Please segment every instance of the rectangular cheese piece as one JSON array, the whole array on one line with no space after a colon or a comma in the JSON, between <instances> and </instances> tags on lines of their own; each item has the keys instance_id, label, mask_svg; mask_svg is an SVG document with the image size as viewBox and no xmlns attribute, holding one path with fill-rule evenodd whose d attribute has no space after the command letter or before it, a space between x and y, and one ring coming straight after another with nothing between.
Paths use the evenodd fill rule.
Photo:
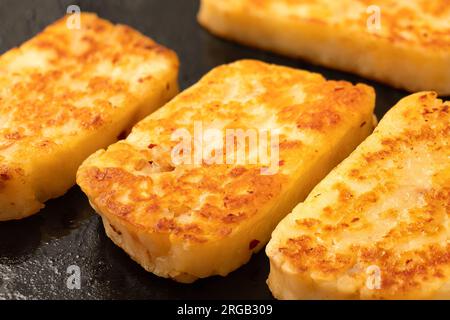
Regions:
<instances>
[{"instance_id":1,"label":"rectangular cheese piece","mask_svg":"<svg viewBox=\"0 0 450 320\"><path fill-rule=\"evenodd\" d=\"M443 95L450 95L450 6L448 0L379 0L375 1L359 0L225 0L202 0L198 19L201 24L213 33L234 41L293 57L299 57L314 63L353 73L413 92L424 90L434 90Z\"/></svg>"},{"instance_id":2,"label":"rectangular cheese piece","mask_svg":"<svg viewBox=\"0 0 450 320\"><path fill-rule=\"evenodd\" d=\"M314 188L306 200L298 205L276 228L266 249L270 262L269 288L277 299L450 299L450 152L450 101L443 102L432 92L420 92L404 98L385 115L373 133L345 160Z\"/></svg>"},{"instance_id":3,"label":"rectangular cheese piece","mask_svg":"<svg viewBox=\"0 0 450 320\"><path fill-rule=\"evenodd\" d=\"M84 162L77 173L77 181L98 213L102 216L107 235L147 270L163 277L169 277L181 282L188 282L213 275L226 275L248 261L253 253L259 250L265 245L277 223L337 164L351 152L373 129L374 90L362 84L354 85L343 81L326 81L321 75L250 60L244 60L215 68L192 87L180 94L159 110L136 125L127 139L95 153ZM239 129L246 135L238 135Z\"/></svg>"},{"instance_id":4,"label":"rectangular cheese piece","mask_svg":"<svg viewBox=\"0 0 450 320\"><path fill-rule=\"evenodd\" d=\"M97 150L114 142L139 120L162 105L177 93L178 60L175 54L129 27L122 25L114 25L91 14L83 13L79 16L68 16L47 27L44 31L22 45L7 52L0 57L0 221L23 218L39 211L46 200L62 195L75 183L76 170L84 159Z\"/></svg>"}]
</instances>

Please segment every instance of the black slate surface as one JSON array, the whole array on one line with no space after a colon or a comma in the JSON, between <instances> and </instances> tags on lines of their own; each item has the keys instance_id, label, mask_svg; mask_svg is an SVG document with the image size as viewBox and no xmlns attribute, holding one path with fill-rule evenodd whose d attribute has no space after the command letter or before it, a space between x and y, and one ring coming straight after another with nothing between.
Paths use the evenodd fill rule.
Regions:
<instances>
[{"instance_id":1,"label":"black slate surface","mask_svg":"<svg viewBox=\"0 0 450 320\"><path fill-rule=\"evenodd\" d=\"M254 256L248 264L224 278L216 277L201 280L191 285L179 284L169 280L159 278L144 271L106 237L99 218L91 208L87 200L78 187L74 187L63 197L48 202L46 208L37 215L21 221L0 223L0 299L272 299L265 282L269 270L268 261L263 251ZM0 0L0 54L28 39L65 13L69 4L78 4L83 11L92 11L113 22L127 24L176 51L181 61L180 82L182 90L195 82L214 66L244 58L252 58L274 63L320 72L330 79L343 79L355 82L364 82L375 87L377 94L376 112L379 118L406 93L356 76L316 66L303 62L248 48L219 39L207 33L196 22L197 0L94 0L90 1L44 0ZM78 265L81 270L82 281L80 290L68 290L66 284L68 275L66 271L69 265Z\"/></svg>"}]
</instances>

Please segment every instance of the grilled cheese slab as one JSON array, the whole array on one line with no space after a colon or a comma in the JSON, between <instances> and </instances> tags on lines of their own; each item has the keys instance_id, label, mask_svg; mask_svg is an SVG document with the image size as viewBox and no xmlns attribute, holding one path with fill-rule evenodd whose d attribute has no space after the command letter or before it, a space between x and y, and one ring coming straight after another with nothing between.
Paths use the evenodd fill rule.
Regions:
<instances>
[{"instance_id":1,"label":"grilled cheese slab","mask_svg":"<svg viewBox=\"0 0 450 320\"><path fill-rule=\"evenodd\" d=\"M450 101L443 102L432 92L421 92L404 98L386 114L373 133L345 160L314 188L306 200L298 205L277 227L266 249L271 265L268 284L275 297L282 299L407 299L450 298L450 223L448 218L450 213Z\"/></svg>"},{"instance_id":2,"label":"grilled cheese slab","mask_svg":"<svg viewBox=\"0 0 450 320\"><path fill-rule=\"evenodd\" d=\"M213 275L226 275L248 261L252 254L264 246L277 223L290 211L297 202L302 200L318 181L357 146L373 130L372 119L375 98L373 89L361 84L355 85L342 81L326 81L321 75L251 60L244 60L215 68L192 87L180 94L163 107L136 125L127 139L95 153L84 162L77 173L77 181L102 219L108 236L147 270L163 277L169 277L181 282L188 282ZM270 151L270 160L276 158L274 166L258 153L257 162L250 161L255 150L250 142L252 132L258 137L258 149ZM240 143L229 130L251 132ZM188 136L188 148L179 148L181 141ZM245 161L237 162L240 150L246 155ZM233 135L231 149L225 141ZM186 161L178 162L181 153ZM200 146L200 158L195 161ZM278 157L272 157L278 150Z\"/></svg>"},{"instance_id":3,"label":"grilled cheese slab","mask_svg":"<svg viewBox=\"0 0 450 320\"><path fill-rule=\"evenodd\" d=\"M139 120L166 102L177 93L178 60L175 54L127 26L114 25L92 14L82 13L80 17L80 28L75 30L66 17L58 21L18 48L13 49L0 56L0 221L23 218L39 211L46 200L62 195L74 184L77 168L87 156L115 141Z\"/></svg>"},{"instance_id":4,"label":"grilled cheese slab","mask_svg":"<svg viewBox=\"0 0 450 320\"><path fill-rule=\"evenodd\" d=\"M294 57L299 57L318 64L354 73L414 92L425 90L434 90L443 95L450 95L450 2L446 0L378 0L374 1L360 0L342 0L338 1L316 0L202 0L199 15L199 22L214 34L249 45Z\"/></svg>"}]
</instances>

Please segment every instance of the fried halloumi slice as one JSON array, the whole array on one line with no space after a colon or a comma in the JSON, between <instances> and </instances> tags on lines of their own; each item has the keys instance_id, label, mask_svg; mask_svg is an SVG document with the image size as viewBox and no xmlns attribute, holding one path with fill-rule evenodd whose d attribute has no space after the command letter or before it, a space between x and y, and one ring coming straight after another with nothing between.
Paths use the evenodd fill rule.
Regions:
<instances>
[{"instance_id":1,"label":"fried halloumi slice","mask_svg":"<svg viewBox=\"0 0 450 320\"><path fill-rule=\"evenodd\" d=\"M443 95L450 95L450 4L448 0L342 0L336 1L320 0L202 0L199 15L199 22L214 34L245 44L293 57L299 57L318 64L354 73L414 92L425 90L433 90Z\"/></svg>"},{"instance_id":2,"label":"fried halloumi slice","mask_svg":"<svg viewBox=\"0 0 450 320\"><path fill-rule=\"evenodd\" d=\"M99 151L87 159L78 171L77 181L98 213L102 216L107 235L148 271L183 282L189 282L212 275L226 275L248 261L253 253L264 246L277 223L291 210L298 200L304 199L313 186L358 145L373 130L372 115L374 104L374 92L370 87L359 84L355 86L343 81L326 81L321 75L251 60L245 60L214 68L196 84L179 95L159 110L136 125L127 139L110 146L107 151ZM180 132L187 141L189 148L180 148ZM182 161L176 157L180 154L187 158ZM246 134L239 136L238 129ZM270 150L270 158L264 159Z\"/></svg>"},{"instance_id":3,"label":"fried halloumi slice","mask_svg":"<svg viewBox=\"0 0 450 320\"><path fill-rule=\"evenodd\" d=\"M0 221L23 218L39 211L46 200L62 195L74 184L77 169L84 159L97 150L114 142L138 121L166 102L177 93L178 59L175 54L127 26L114 25L91 14L84 13L79 16L80 29L72 29L78 25L69 20L77 17L66 17L49 26L41 33L18 48L12 49L0 57Z\"/></svg>"},{"instance_id":4,"label":"fried halloumi slice","mask_svg":"<svg viewBox=\"0 0 450 320\"><path fill-rule=\"evenodd\" d=\"M346 159L316 186L304 202L299 204L276 228L266 249L271 265L268 284L275 297L282 299L394 299L450 298L450 170L450 101L443 102L432 92L420 92L404 98L386 114L373 133Z\"/></svg>"}]
</instances>

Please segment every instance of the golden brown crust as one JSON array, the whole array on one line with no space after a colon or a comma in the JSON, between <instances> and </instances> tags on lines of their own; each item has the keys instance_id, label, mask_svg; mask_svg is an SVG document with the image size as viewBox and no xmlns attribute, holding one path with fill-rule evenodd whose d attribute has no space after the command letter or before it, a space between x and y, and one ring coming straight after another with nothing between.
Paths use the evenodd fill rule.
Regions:
<instances>
[{"instance_id":1,"label":"golden brown crust","mask_svg":"<svg viewBox=\"0 0 450 320\"><path fill-rule=\"evenodd\" d=\"M366 0L348 0L332 2L324 0L233 0L227 5L234 6L243 11L254 10L256 14L276 13L294 21L298 20L325 25L331 24L337 27L345 26L349 33L355 30L366 33L368 17L374 12L367 12L367 8L372 5L380 7L382 28L379 32L366 35L385 39L393 43L417 46L447 52L450 48L450 26L448 22L450 18L450 2L446 0L437 0L433 1L423 0L380 0L376 1Z\"/></svg>"},{"instance_id":2,"label":"golden brown crust","mask_svg":"<svg viewBox=\"0 0 450 320\"><path fill-rule=\"evenodd\" d=\"M373 102L373 92L371 88L342 81L327 81L319 75L248 60L216 68L203 78L198 84L182 93L164 107L138 124L127 139L112 146L104 153L98 153L86 161L79 171L77 181L102 214L115 216L149 232L164 233L191 242L203 242L224 238L243 225L261 215L261 209L277 200L287 189L299 165L299 155L313 159L314 149L326 140L329 134L340 132L363 114L370 115ZM171 134L175 129L185 128L193 134L193 125L196 120L203 121L203 127L251 129L269 128L281 128L279 173L272 175L260 175L263 164L251 165L222 164L182 165L178 166L172 162L170 152L179 141L170 141ZM309 135L309 139L300 139L301 134ZM223 154L227 153L223 144Z\"/></svg>"},{"instance_id":3,"label":"golden brown crust","mask_svg":"<svg viewBox=\"0 0 450 320\"><path fill-rule=\"evenodd\" d=\"M35 212L42 206L41 202L62 194L73 184L76 168L88 154L117 140L121 131L126 129L172 97L176 91L178 60L175 53L163 47L131 28L123 25L115 25L92 14L82 13L80 17L80 29L69 29L67 22L68 17L64 17L48 27L44 31L22 45L7 52L0 57L0 161L3 172L23 171L20 177L13 174L11 179L2 179L3 191L0 195L0 220L23 217ZM55 182L53 174L59 175Z\"/></svg>"},{"instance_id":4,"label":"golden brown crust","mask_svg":"<svg viewBox=\"0 0 450 320\"><path fill-rule=\"evenodd\" d=\"M273 246L269 245L268 254L278 266L282 260L291 266L299 279L304 274L318 281L329 281L338 284L342 280L352 284L347 297L356 298L430 298L448 294L446 287L450 277L450 254L448 217L450 213L450 111L450 103L437 99L435 93L422 92L405 98L386 115L374 132L356 151L314 189L306 201L297 207L290 218L280 223L279 232L274 232ZM377 266L381 272L381 288L375 290L365 289L366 271L369 266Z\"/></svg>"},{"instance_id":5,"label":"golden brown crust","mask_svg":"<svg viewBox=\"0 0 450 320\"><path fill-rule=\"evenodd\" d=\"M96 130L111 121L117 105L114 101L137 99L136 95L140 95L137 84L132 82L155 81L150 74L141 75L138 79L126 80L111 74L105 74L96 68L110 68L111 73L121 71L121 64L133 63L138 65L152 59L168 59L175 67L178 63L175 54L129 27L121 25L116 26L91 14L82 13L81 18L81 30L67 31L66 18L61 19L37 36L20 47L8 52L0 58L0 150L26 145L37 152L44 151L58 143L59 136L45 137L54 130L62 136L77 135L82 131ZM39 61L22 62L26 55L37 54L41 56L34 57ZM69 122L74 130L65 130ZM89 99L88 103L82 104L83 99ZM26 67L29 62L32 66Z\"/></svg>"}]
</instances>

